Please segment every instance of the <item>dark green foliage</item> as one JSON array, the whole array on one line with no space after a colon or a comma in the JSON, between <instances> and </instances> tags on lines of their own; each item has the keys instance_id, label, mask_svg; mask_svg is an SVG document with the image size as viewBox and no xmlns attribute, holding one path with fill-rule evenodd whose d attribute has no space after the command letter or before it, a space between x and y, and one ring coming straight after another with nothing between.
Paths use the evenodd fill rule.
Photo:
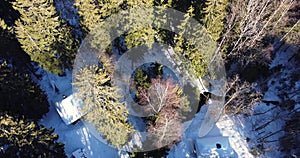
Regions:
<instances>
[{"instance_id":1,"label":"dark green foliage","mask_svg":"<svg viewBox=\"0 0 300 158\"><path fill-rule=\"evenodd\" d=\"M118 11L126 9L130 9L137 6L151 6L153 2L152 0L146 1L142 1L130 0L126 1L112 0L103 1L85 0L75 0L75 1L74 5L78 8L78 12L81 18L80 22L82 27L86 34L87 33L92 30L97 26L106 18L113 14L118 12Z\"/></svg>"},{"instance_id":2,"label":"dark green foliage","mask_svg":"<svg viewBox=\"0 0 300 158\"><path fill-rule=\"evenodd\" d=\"M138 68L136 73L134 77L135 87L136 85L137 90L145 88L149 88L149 82L147 74L143 73L145 72L140 68Z\"/></svg>"},{"instance_id":3,"label":"dark green foliage","mask_svg":"<svg viewBox=\"0 0 300 158\"><path fill-rule=\"evenodd\" d=\"M85 35L95 28L95 27L99 25L102 20L114 13L115 13L120 10L120 5L123 3L117 0L102 1L86 0L75 0L75 1L74 5L77 7L79 16L81 17L80 23Z\"/></svg>"},{"instance_id":4,"label":"dark green foliage","mask_svg":"<svg viewBox=\"0 0 300 158\"><path fill-rule=\"evenodd\" d=\"M227 0L217 0L219 1L213 0L206 0L205 5L206 3L206 7L204 9L204 13L205 15L202 21L205 27L210 34L214 40L218 40L220 37L220 36L224 29L224 21L226 14Z\"/></svg>"},{"instance_id":5,"label":"dark green foliage","mask_svg":"<svg viewBox=\"0 0 300 158\"><path fill-rule=\"evenodd\" d=\"M93 123L97 129L107 141L116 147L121 148L127 142L131 135L134 131L133 127L127 122L127 118L129 113L125 105L124 101L121 101L121 97L118 93L119 89L115 86L110 83L110 78L109 73L103 69L99 69L97 66L93 65L94 66L85 67L81 69L76 73L74 85L77 92L77 97L82 99L84 107L83 107L82 111L87 113L84 118L89 122Z\"/></svg>"},{"instance_id":6,"label":"dark green foliage","mask_svg":"<svg viewBox=\"0 0 300 158\"><path fill-rule=\"evenodd\" d=\"M75 5L78 9L79 16L81 17L80 23L85 35L94 30L98 26L104 22L105 24L105 28L99 29L93 32L97 40L93 40L91 43L92 47L99 49L99 46L105 46L109 45L108 48L101 48L101 50L105 50L107 53L111 53L111 41L115 40L108 36L106 37L102 36L112 30L111 34L116 34L115 31L119 31L118 27L114 24L111 26L107 26L108 23L105 23L105 19L109 17L113 14L118 13L124 10L129 9L133 9L136 7L143 7L152 6L153 1L137 1L133 0L125 1L111 0L105 1L81 0L76 0ZM131 12L129 16L124 16L124 22L128 24L124 26L121 26L128 31L119 33L122 34L127 48L131 49L130 48L144 44L148 47L151 47L154 42L155 38L154 38L156 31L151 26L143 27L139 26L140 23L151 18L145 18L141 19L140 17L145 16L143 17L151 16L151 14L141 13ZM117 48L119 46L113 45Z\"/></svg>"},{"instance_id":7,"label":"dark green foliage","mask_svg":"<svg viewBox=\"0 0 300 158\"><path fill-rule=\"evenodd\" d=\"M148 67L148 64L145 64L138 68L136 70L133 74L133 78L131 82L132 89L136 89L136 96L138 97L139 94L138 91L143 89L147 89L149 88L151 84L151 80L154 78L161 78L163 73L163 65L162 65L158 63L151 63Z\"/></svg>"},{"instance_id":8,"label":"dark green foliage","mask_svg":"<svg viewBox=\"0 0 300 158\"><path fill-rule=\"evenodd\" d=\"M37 1L21 0L13 3L13 8L20 12L21 16L19 20L15 22L16 26L15 28L17 37L22 46L23 50L30 56L32 60L38 63L46 70L59 75L63 75L66 68L71 68L73 60L77 50L78 42L75 40L70 28L65 23L60 20L54 7L52 0L43 0Z\"/></svg>"},{"instance_id":9,"label":"dark green foliage","mask_svg":"<svg viewBox=\"0 0 300 158\"><path fill-rule=\"evenodd\" d=\"M206 74L208 69L208 65L207 64L208 60L214 51L214 43L210 44L203 42L203 38L205 38L205 35L201 38L196 35L198 34L203 35L202 30L194 30L193 26L190 25L189 21L195 16L194 9L191 5L185 14L184 17L179 26L177 26L180 32L174 37L175 45L174 49L179 55L178 60L183 62L182 66L187 68L188 71L194 71L196 76L197 77L201 77L205 74ZM211 39L210 38L209 42L213 40ZM201 47L201 50L197 49ZM196 28L199 29L204 29L202 28ZM187 38L192 38L190 39L185 39ZM181 58L179 57L182 56Z\"/></svg>"},{"instance_id":10,"label":"dark green foliage","mask_svg":"<svg viewBox=\"0 0 300 158\"><path fill-rule=\"evenodd\" d=\"M11 3L12 2L17 1L15 0L1 0L0 3L0 18L3 19L10 27L13 23L14 25L15 20L19 19L20 15L18 11L14 10Z\"/></svg>"},{"instance_id":11,"label":"dark green foliage","mask_svg":"<svg viewBox=\"0 0 300 158\"><path fill-rule=\"evenodd\" d=\"M6 150L0 150L0 157L2 157L35 158L39 157L42 158L61 158L66 157L64 150L64 144L56 142L58 138L58 135L54 134L54 129L48 129L44 127L40 127L37 123L29 121L23 118L18 118L2 113L0 116L0 147Z\"/></svg>"},{"instance_id":12,"label":"dark green foliage","mask_svg":"<svg viewBox=\"0 0 300 158\"><path fill-rule=\"evenodd\" d=\"M11 63L18 71L19 72L23 72L28 70L28 67L30 71L33 70L30 66L30 58L22 49L20 44L13 33L13 27L12 27L5 22L6 21L1 18L0 19L0 44L1 42L0 49L0 59L4 59L3 58L11 62Z\"/></svg>"},{"instance_id":13,"label":"dark green foliage","mask_svg":"<svg viewBox=\"0 0 300 158\"><path fill-rule=\"evenodd\" d=\"M183 12L186 12L185 18L178 27L180 31L179 35L177 36L172 32L167 31L156 28L152 28L152 25L142 27L139 25L157 14L160 14L159 11L151 11L150 9L141 13L130 13L130 16L125 16L123 20L129 24L123 27L129 31L122 34L124 38L127 49L137 46L144 45L151 49L153 43L157 41L168 44L175 47L177 54L184 57L184 59L180 58L177 60L186 60L182 66L189 67L190 71L195 71L196 77L199 77L208 72L206 63L210 56L207 57L202 54L213 52L214 45L209 43L203 42L206 37L202 39L191 39L188 41L182 36L187 33L187 38L191 34L196 38L203 34L201 29L199 30L193 29L194 26L187 26L189 20L193 17L200 18L200 9L203 7L201 3L196 3L196 1L189 2L186 4L180 6L181 2L175 1L149 1L145 2L127 1L117 3L113 0L105 2L102 1L98 3L94 1L88 1L78 0L75 4L79 10L79 14L82 18L81 23L83 30L91 31L104 20L112 14L125 9L130 9L136 7L153 6L153 5L165 7L174 7L178 5L179 8L183 7ZM97 39L96 43L92 42L92 46L96 48L100 45L106 45L105 41L114 40L109 37L103 37L104 33L100 30L94 34ZM158 19L159 23L162 24L166 23L166 19ZM106 26L114 29L119 26ZM196 45L201 47L199 47L204 50L201 50L196 49ZM209 48L204 47L208 44ZM97 35L102 35L101 37L97 37ZM148 24L152 24L149 20ZM190 64L186 64L186 62L190 62ZM142 17L149 17L147 18L140 18ZM103 50L107 48L100 48ZM106 32L110 30L109 28ZM114 45L115 47L119 47Z\"/></svg>"},{"instance_id":14,"label":"dark green foliage","mask_svg":"<svg viewBox=\"0 0 300 158\"><path fill-rule=\"evenodd\" d=\"M0 107L0 111L15 114L23 115L27 118L37 120L41 118L45 114L48 112L49 106L46 95L42 91L39 86L32 82L29 76L26 74L17 73L15 70L11 69L7 66L6 62L0 64L0 101L1 99Z\"/></svg>"}]
</instances>

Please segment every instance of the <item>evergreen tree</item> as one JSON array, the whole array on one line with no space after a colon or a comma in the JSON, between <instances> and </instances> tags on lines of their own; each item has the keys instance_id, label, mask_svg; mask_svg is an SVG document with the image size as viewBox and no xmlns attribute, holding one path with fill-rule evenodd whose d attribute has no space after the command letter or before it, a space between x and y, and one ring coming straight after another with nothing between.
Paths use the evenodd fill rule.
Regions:
<instances>
[{"instance_id":1,"label":"evergreen tree","mask_svg":"<svg viewBox=\"0 0 300 158\"><path fill-rule=\"evenodd\" d=\"M139 1L135 0L123 1L114 0L102 1L95 1L91 0L87 1L83 0L77 0L75 3L79 11L79 14L81 18L81 25L86 34L87 33L92 30L108 17L115 13L118 13L118 11L128 9L132 9L136 7L144 7L153 6L153 0L147 1ZM143 44L147 45L150 48L154 41L154 36L156 32L152 27L142 28L135 24L137 21L146 20L146 19L140 17L146 17L150 15L140 15L141 13L130 12L130 16L125 16L126 20L122 19L128 24L125 26L125 29L129 27L132 28L128 32L124 32L124 37L127 48L131 48ZM103 41L97 42L103 44ZM112 28L117 26L111 26ZM106 41L109 38L105 38ZM115 39L111 39L112 42ZM97 45L96 43L91 45ZM102 31L101 29L97 31ZM102 32L97 32L100 33Z\"/></svg>"},{"instance_id":2,"label":"evergreen tree","mask_svg":"<svg viewBox=\"0 0 300 158\"><path fill-rule=\"evenodd\" d=\"M2 37L4 33L7 32L12 33L12 28L8 26L7 25L3 19L1 17L0 20L0 28L2 28L1 35Z\"/></svg>"},{"instance_id":3,"label":"evergreen tree","mask_svg":"<svg viewBox=\"0 0 300 158\"><path fill-rule=\"evenodd\" d=\"M57 142L58 135L54 134L54 129L48 129L44 127L40 127L36 122L32 122L27 120L23 118L16 118L6 114L0 114L0 150L0 157L16 157L21 158L26 157L37 158L35 157L45 158L49 158L66 157L64 150L64 145Z\"/></svg>"},{"instance_id":4,"label":"evergreen tree","mask_svg":"<svg viewBox=\"0 0 300 158\"><path fill-rule=\"evenodd\" d=\"M150 6L154 3L153 2L152 0L148 1L130 0L126 1L122 0L121 1L117 0L93 1L95 0L76 0L74 4L78 9L78 12L81 18L80 24L83 26L84 30L87 33L92 30L104 20L104 19L117 12L124 9L130 9L139 6Z\"/></svg>"},{"instance_id":5,"label":"evergreen tree","mask_svg":"<svg viewBox=\"0 0 300 158\"><path fill-rule=\"evenodd\" d=\"M73 39L72 33L70 29L64 22L60 21L54 6L52 0L29 1L30 0L22 0L13 2L13 8L20 12L21 17L16 23L16 34L18 39L21 44L24 51L29 54L32 60L39 63L44 69L56 74L63 75L65 68L71 68L72 64L77 48L77 41Z\"/></svg>"},{"instance_id":6,"label":"evergreen tree","mask_svg":"<svg viewBox=\"0 0 300 158\"><path fill-rule=\"evenodd\" d=\"M134 83L133 83L136 89L137 87L137 90L142 89L149 88L150 84L149 85L149 80L148 75L144 73L144 71L140 68L138 68L134 77Z\"/></svg>"},{"instance_id":7,"label":"evergreen tree","mask_svg":"<svg viewBox=\"0 0 300 158\"><path fill-rule=\"evenodd\" d=\"M18 12L19 11L14 10L11 3L17 0L3 0L1 1L0 2L0 6L1 10L0 11L0 18L4 20L8 25L9 26L13 25L15 20L19 19L20 15Z\"/></svg>"},{"instance_id":8,"label":"evergreen tree","mask_svg":"<svg viewBox=\"0 0 300 158\"><path fill-rule=\"evenodd\" d=\"M85 33L86 34L100 24L101 21L112 14L115 13L120 10L120 7L123 2L124 1L112 0L99 1L89 0L75 0L74 6L75 5L78 9L78 13L81 18L81 19L80 23Z\"/></svg>"},{"instance_id":9,"label":"evergreen tree","mask_svg":"<svg viewBox=\"0 0 300 158\"><path fill-rule=\"evenodd\" d=\"M179 32L174 38L175 43L175 47L174 48L176 52L179 56L177 57L179 61L183 61L183 62L182 66L186 67L188 71L194 71L197 78L198 77L202 77L205 73L206 75L208 67L207 63L210 56L209 53L212 52L213 46L213 44L204 43L206 42L204 41L210 38L205 37L205 31L203 34L203 30L195 30L194 26L191 26L189 22L194 16L194 9L191 5L185 14L184 18L178 26ZM201 50L197 49L196 45L201 48ZM197 29L202 29L204 28L195 28ZM207 41L210 42L210 40ZM190 39L185 39L188 38Z\"/></svg>"},{"instance_id":10,"label":"evergreen tree","mask_svg":"<svg viewBox=\"0 0 300 158\"><path fill-rule=\"evenodd\" d=\"M47 113L49 109L49 105L47 101L47 97L37 85L31 81L29 76L26 74L17 73L14 69L9 68L5 62L0 63L0 101L1 99L0 108L0 112L7 112L11 114L16 114L23 115L27 118L36 120L40 119L43 115Z\"/></svg>"},{"instance_id":11,"label":"evergreen tree","mask_svg":"<svg viewBox=\"0 0 300 158\"><path fill-rule=\"evenodd\" d=\"M207 30L215 41L217 41L220 37L220 36L224 29L224 20L226 16L226 14L227 0L207 0L205 3L206 7L203 9L205 14L203 19L202 20L203 23Z\"/></svg>"},{"instance_id":12,"label":"evergreen tree","mask_svg":"<svg viewBox=\"0 0 300 158\"><path fill-rule=\"evenodd\" d=\"M30 63L30 59L29 57L22 49L19 42L18 41L15 36L13 27L12 26L7 24L7 23L4 19L0 18L0 44L1 42L0 48L1 52L0 55L0 59L5 59L10 62L13 66L15 68L20 72L24 72L29 70L29 71L33 70ZM0 11L2 9L1 7Z\"/></svg>"},{"instance_id":13,"label":"evergreen tree","mask_svg":"<svg viewBox=\"0 0 300 158\"><path fill-rule=\"evenodd\" d=\"M118 88L113 85L110 81L110 77L104 69L100 69L96 66L89 66L81 69L76 73L74 85L77 92L77 97L82 99L84 107L83 107L82 111L87 113L84 118L89 122L93 123L98 131L101 132L102 136L108 140L111 144L118 148L120 148L126 143L130 136L134 131L132 126L127 123L127 119L129 112L125 105L121 100L121 96L118 93Z\"/></svg>"},{"instance_id":14,"label":"evergreen tree","mask_svg":"<svg viewBox=\"0 0 300 158\"><path fill-rule=\"evenodd\" d=\"M154 18L154 11L150 10L151 9L146 7L152 7L154 2L153 0L143 1L134 0L130 0L125 2L126 9L133 9L133 10L138 8L145 7L148 9L144 10L146 12L134 12L130 11L128 15L124 17L124 21L128 24L124 26L125 30L129 30L129 31L125 33L124 38L125 36L125 42L128 49L130 49L137 46L144 45L150 49L152 45L155 41L155 36L157 33L157 29L153 28L152 29L151 22L152 21L145 22L148 20L150 20ZM143 22L144 25L145 23L150 24L141 28Z\"/></svg>"}]
</instances>

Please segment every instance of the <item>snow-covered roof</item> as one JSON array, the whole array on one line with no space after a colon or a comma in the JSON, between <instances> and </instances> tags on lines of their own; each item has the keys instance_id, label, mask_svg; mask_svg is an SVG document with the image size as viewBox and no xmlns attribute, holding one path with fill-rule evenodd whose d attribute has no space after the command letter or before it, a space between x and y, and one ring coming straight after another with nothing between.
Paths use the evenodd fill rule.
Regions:
<instances>
[{"instance_id":1,"label":"snow-covered roof","mask_svg":"<svg viewBox=\"0 0 300 158\"><path fill-rule=\"evenodd\" d=\"M199 157L217 157L221 158L228 157L236 157L236 154L232 148L231 148L228 137L225 137L221 136L219 137L206 137L197 139L195 145L198 158Z\"/></svg>"},{"instance_id":2,"label":"snow-covered roof","mask_svg":"<svg viewBox=\"0 0 300 158\"><path fill-rule=\"evenodd\" d=\"M73 156L76 158L87 158L87 156L86 149L78 149L72 153L72 157Z\"/></svg>"},{"instance_id":3,"label":"snow-covered roof","mask_svg":"<svg viewBox=\"0 0 300 158\"><path fill-rule=\"evenodd\" d=\"M84 115L81 111L80 113L81 104L82 106L82 101L74 96L74 94L71 95L61 101L56 103L56 109L63 121L68 125L76 121L81 118Z\"/></svg>"}]
</instances>

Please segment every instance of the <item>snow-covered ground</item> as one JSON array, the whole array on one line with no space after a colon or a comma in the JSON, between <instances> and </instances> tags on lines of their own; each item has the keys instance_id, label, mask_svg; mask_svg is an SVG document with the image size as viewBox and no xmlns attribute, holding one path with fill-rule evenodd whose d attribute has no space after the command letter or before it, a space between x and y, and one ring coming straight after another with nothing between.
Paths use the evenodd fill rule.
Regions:
<instances>
[{"instance_id":1,"label":"snow-covered ground","mask_svg":"<svg viewBox=\"0 0 300 158\"><path fill-rule=\"evenodd\" d=\"M218 155L219 158L225 157L229 157L233 158L238 157L245 157L249 158L253 157L249 152L247 144L245 140L241 135L235 128L233 121L229 116L223 115L216 124L213 124L213 127L206 135L202 136L201 135L202 122L205 121L205 116L209 105L203 105L200 112L196 114L194 119L186 123L187 127L186 132L185 130L184 136L181 142L173 146L169 152L168 158L172 158L195 157L197 157L196 152L197 148L195 148L199 139L214 140L216 137L220 139L218 143L223 144L227 144L227 141L229 141L229 147L227 148L231 148L235 151L228 153L223 152L223 155ZM204 147L210 148L215 145L216 142L207 141ZM207 154L212 151L206 151L206 153L201 154ZM216 156L211 155L215 158ZM230 151L230 149L227 150ZM202 156L197 156L200 157Z\"/></svg>"},{"instance_id":2,"label":"snow-covered ground","mask_svg":"<svg viewBox=\"0 0 300 158\"><path fill-rule=\"evenodd\" d=\"M93 134L89 130L82 121L80 121L74 125L70 124L71 125L66 125L61 118L56 110L55 106L55 102L63 100L63 95L69 96L70 94L72 76L71 78L71 72L67 72L67 75L64 77L59 77L55 75L48 73L40 71L44 75L39 82L42 88L46 93L48 97L48 100L50 104L50 111L43 117L39 123L40 124L50 128L50 127L55 128L55 132L59 135L58 141L65 143L65 151L68 156L71 156L72 152L76 150L81 148L86 149L87 157L97 158L101 157L106 158L110 158L119 157L118 150L109 146L95 138ZM54 85L59 89L58 94L55 90Z\"/></svg>"},{"instance_id":3,"label":"snow-covered ground","mask_svg":"<svg viewBox=\"0 0 300 158\"><path fill-rule=\"evenodd\" d=\"M295 47L287 45L283 45L277 52L274 59L270 65L270 69L277 67L279 68L279 70L275 70L268 80L267 85L267 90L263 97L263 102L258 103L253 110L252 115L248 116L239 115L238 117L234 117L235 125L239 131L241 133L247 138L250 150L255 154L260 154L259 157L283 157L282 153L280 150L280 144L279 139L284 135L284 131L283 127L285 123L285 121L289 119L294 108L296 110L297 106L293 106L292 102L299 103L300 99L299 95L297 95L300 89L300 80L294 80L292 76L296 74L298 76L300 69L292 58L295 53L296 49Z\"/></svg>"},{"instance_id":4,"label":"snow-covered ground","mask_svg":"<svg viewBox=\"0 0 300 158\"><path fill-rule=\"evenodd\" d=\"M173 158L192 157L196 157L195 150L195 143L200 139L218 137L222 137L222 141L227 139L231 148L234 149L234 153L229 157L244 157L248 158L255 157L276 157L280 156L279 144L278 140L284 133L281 129L284 124L288 111L284 111L276 105L261 102L254 107L252 115L242 115L234 116L222 115L218 121L208 133L208 134L200 138L201 126L209 105L205 105L201 109L190 122L185 123L186 129L182 141L170 149L168 157ZM89 157L120 157L120 151L111 147L95 138L91 131L85 126L86 124L80 121L74 125L66 125L62 120L56 110L54 103L62 100L64 95L68 96L73 91L70 91L72 78L71 72L67 72L67 76L60 77L46 72L40 69L39 71L43 76L39 83L42 89L46 92L50 106L50 110L39 123L49 128L55 128L55 133L59 134L59 140L65 144L65 151L69 157L73 151L83 148L86 149L86 152ZM268 83L268 89L265 94L263 99L269 101L281 101L278 89L279 84L276 80L281 79L280 78L271 79ZM288 59L289 57L282 58L282 55L288 55L288 53L277 56L274 61L279 60L278 63L283 65L286 64L286 68L289 68L288 63L281 61L284 59ZM289 74L289 69L283 69L279 75L282 77L282 74ZM299 89L300 85L298 80L293 88ZM294 98L297 102L300 96L295 96ZM208 142L207 146L213 146ZM295 107L296 109L299 105L297 103ZM56 86L59 91L55 91ZM226 144L226 142L224 141L222 143Z\"/></svg>"},{"instance_id":5,"label":"snow-covered ground","mask_svg":"<svg viewBox=\"0 0 300 158\"><path fill-rule=\"evenodd\" d=\"M280 148L279 138L283 136L284 134L283 126L285 122L289 118L291 110L284 110L277 105L261 102L256 104L252 110L252 114L239 115L235 116L231 116L223 114L209 133L203 137L201 137L201 126L204 119L205 111L205 105L195 117L190 125L189 125L181 142L173 147L170 151L168 157L172 158L191 157L196 157L193 151L195 149L194 145L197 139L219 136L228 136L230 145L233 148L237 155L233 155L230 157L241 157L245 158L258 157L283 157ZM273 74L269 79L267 85L268 88L264 95L263 100L266 101L272 101L280 103L282 100L282 94L287 94L286 99L290 99L296 102L295 106L293 107L295 111L299 111L300 105L299 107L300 98L297 92L300 88L300 81L295 81L291 80L293 72L296 75L300 68L295 68L295 63L291 60L296 48L283 46L278 52L269 67L272 68L278 66L282 67L278 74ZM285 106L291 106L288 102ZM288 88L286 86L295 85ZM208 141L208 146L212 145Z\"/></svg>"},{"instance_id":6,"label":"snow-covered ground","mask_svg":"<svg viewBox=\"0 0 300 158\"><path fill-rule=\"evenodd\" d=\"M253 108L253 115L242 115L234 116L222 115L216 124L213 124L211 130L204 130L201 126L208 110L208 106L203 106L200 112L189 122L185 123L186 129L182 141L171 148L168 157L180 158L187 157L196 157L195 150L195 144L199 138L220 137L228 138L228 142L235 152L231 157L243 157L247 158L254 157L253 154L262 154L261 157L280 157L279 145L278 140L283 134L281 130L287 111L283 111L277 106L271 104L259 103ZM69 157L73 151L84 147L89 157L102 157L107 158L116 157L120 157L119 151L98 140L86 126L86 124L81 121L74 125L66 125L62 120L56 110L55 103L63 100L63 95L69 96L72 92L70 92L72 79L71 72L67 72L67 76L61 77L39 70L43 75L41 80L37 81L48 96L48 100L50 104L50 110L39 123L49 128L51 127L55 128L55 133L59 134L59 140L65 144L65 151ZM276 56L270 66L272 68L280 65L284 67L278 75L269 80L268 85L268 89L264 96L264 100L281 102L278 92L278 87L282 86L279 80L283 76L287 76L294 67L288 60L292 55L293 50L283 49ZM77 11L73 6L73 0L55 0L57 9L62 13L64 19L67 19L68 23L77 28L79 27ZM208 90L198 81L196 82L201 92ZM300 88L300 83L298 80L290 91ZM187 74L183 74L180 82L184 82L186 78L192 78ZM298 94L294 96L289 96L299 103L300 99ZM147 62L155 62L157 58L147 57ZM165 60L166 65L171 68L173 64ZM143 123L136 123L136 126L144 126ZM295 109L300 108L300 104L296 104ZM59 92L54 91L56 86L59 90ZM77 35L82 33L76 29ZM132 66L127 63L123 64L118 64ZM285 83L290 84L288 79ZM135 118L129 120L140 120ZM168 49L168 53L173 52ZM213 145L208 142L208 146ZM130 66L129 70L133 70ZM136 67L141 65L136 64ZM144 127L139 128L144 130ZM226 142L221 142L225 144Z\"/></svg>"},{"instance_id":7,"label":"snow-covered ground","mask_svg":"<svg viewBox=\"0 0 300 158\"><path fill-rule=\"evenodd\" d=\"M71 82L71 72L67 72L66 77L59 77L55 75L41 71L43 75L42 79L39 82L42 88L47 94L50 105L50 111L39 123L49 128L55 128L55 133L59 134L59 140L65 144L65 152L70 156L72 152L78 149L85 148L89 157L120 157L119 151L98 140L85 125L81 120L76 125L66 125L62 120L56 110L55 104L53 103L63 100L63 95L70 96ZM228 136L230 145L239 157L251 157L245 138L238 132L243 128L235 129L238 127L231 118L224 115L208 134L203 137L206 138L220 136ZM171 149L168 157L195 157L194 148L194 144L199 137L199 133L201 124L204 119L208 106L203 106L201 110L190 123L186 123L187 127L183 141ZM251 119L240 125L242 125L246 122L250 123L253 120L258 120L256 119ZM55 91L55 87L59 88L59 92Z\"/></svg>"}]
</instances>

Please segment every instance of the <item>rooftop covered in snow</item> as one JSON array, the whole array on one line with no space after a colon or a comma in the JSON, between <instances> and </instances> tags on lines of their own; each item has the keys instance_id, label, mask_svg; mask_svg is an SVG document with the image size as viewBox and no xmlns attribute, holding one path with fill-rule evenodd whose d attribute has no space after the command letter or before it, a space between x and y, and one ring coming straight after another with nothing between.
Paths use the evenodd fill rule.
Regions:
<instances>
[{"instance_id":1,"label":"rooftop covered in snow","mask_svg":"<svg viewBox=\"0 0 300 158\"><path fill-rule=\"evenodd\" d=\"M199 157L218 157L222 158L229 157L237 157L237 156L234 150L231 148L228 137L220 136L216 136L218 137L209 137L199 138L197 139L195 145L198 158Z\"/></svg>"},{"instance_id":2,"label":"rooftop covered in snow","mask_svg":"<svg viewBox=\"0 0 300 158\"><path fill-rule=\"evenodd\" d=\"M73 123L81 118L84 114L85 113L80 112L81 104L82 106L82 101L74 96L74 94L71 95L64 99L60 102L56 102L56 109L62 119L65 123L65 124L69 125L69 124Z\"/></svg>"}]
</instances>

